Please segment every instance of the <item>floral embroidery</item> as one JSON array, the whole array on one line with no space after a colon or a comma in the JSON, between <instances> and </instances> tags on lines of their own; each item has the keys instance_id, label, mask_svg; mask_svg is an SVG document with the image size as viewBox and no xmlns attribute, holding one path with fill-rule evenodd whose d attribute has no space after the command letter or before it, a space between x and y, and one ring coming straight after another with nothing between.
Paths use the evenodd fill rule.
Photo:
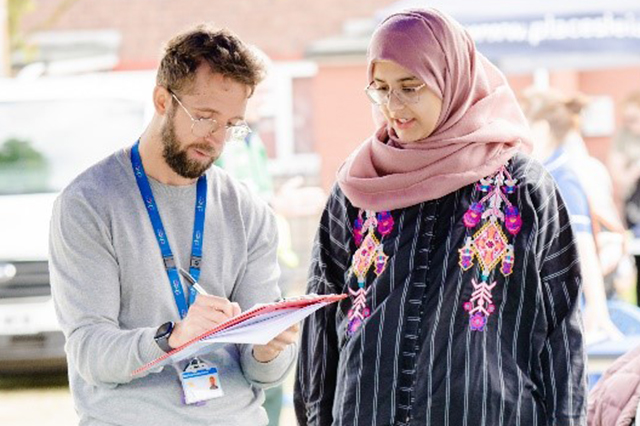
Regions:
<instances>
[{"instance_id":1,"label":"floral embroidery","mask_svg":"<svg viewBox=\"0 0 640 426\"><path fill-rule=\"evenodd\" d=\"M478 191L485 194L478 202L473 202L463 217L463 224L470 229L475 228L482 220L486 221L472 237L467 237L463 246L459 251L459 264L463 271L469 270L473 265L474 258L477 259L481 272L481 283L472 278L473 291L470 300L464 303L462 308L470 314L469 324L471 331L484 331L489 317L495 310L492 297L492 290L497 284L495 280L489 285L489 276L496 266L501 263L500 271L505 278L513 272L514 258L514 248L500 224L502 221L507 233L513 236L517 235L522 227L522 220L518 208L511 204L507 196L515 193L517 182L503 166L495 175L480 180L477 184ZM503 203L505 207L502 212Z\"/></svg>"},{"instance_id":2,"label":"floral embroidery","mask_svg":"<svg viewBox=\"0 0 640 426\"><path fill-rule=\"evenodd\" d=\"M474 279L472 279L472 284L474 288L471 299L463 305L464 309L471 315L470 320L470 326L473 331L484 331L484 326L486 325L487 319L495 310L495 306L492 302L491 290L497 285L495 281L490 285L484 280L480 284Z\"/></svg>"},{"instance_id":3,"label":"floral embroidery","mask_svg":"<svg viewBox=\"0 0 640 426\"><path fill-rule=\"evenodd\" d=\"M359 287L358 291L354 291L350 287L349 292L353 299L353 305L348 314L349 321L347 331L349 335L353 334L361 326L363 322L370 314L370 309L366 305L366 295L370 292L368 288Z\"/></svg>"},{"instance_id":4,"label":"floral embroidery","mask_svg":"<svg viewBox=\"0 0 640 426\"><path fill-rule=\"evenodd\" d=\"M370 316L371 310L366 304L366 299L369 289L365 289L366 276L372 265L377 276L381 275L386 268L388 257L383 251L383 246L375 234L376 228L381 238L392 232L394 224L393 218L388 211L377 213L370 211L365 212L366 217L363 221L363 212L361 209L358 216L354 223L354 240L358 248L353 256L350 272L356 275L358 279L358 289L354 290L350 288L349 292L352 297L352 307L348 312L349 323L346 332L351 335L360 328L366 318Z\"/></svg>"},{"instance_id":5,"label":"floral embroidery","mask_svg":"<svg viewBox=\"0 0 640 426\"><path fill-rule=\"evenodd\" d=\"M473 240L473 244L475 248L476 256L479 260L483 271L492 270L502 259L508 247L508 241L499 225L492 221L487 221L476 234Z\"/></svg>"}]
</instances>

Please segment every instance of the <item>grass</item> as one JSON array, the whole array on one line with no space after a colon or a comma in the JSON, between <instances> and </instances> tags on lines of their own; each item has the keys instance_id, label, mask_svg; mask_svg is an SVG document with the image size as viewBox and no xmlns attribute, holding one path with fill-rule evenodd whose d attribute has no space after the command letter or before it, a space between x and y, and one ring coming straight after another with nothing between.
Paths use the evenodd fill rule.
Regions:
<instances>
[{"instance_id":1,"label":"grass","mask_svg":"<svg viewBox=\"0 0 640 426\"><path fill-rule=\"evenodd\" d=\"M26 374L2 374L0 377L0 390L9 390L54 388L68 388L68 380L66 372L60 373Z\"/></svg>"}]
</instances>

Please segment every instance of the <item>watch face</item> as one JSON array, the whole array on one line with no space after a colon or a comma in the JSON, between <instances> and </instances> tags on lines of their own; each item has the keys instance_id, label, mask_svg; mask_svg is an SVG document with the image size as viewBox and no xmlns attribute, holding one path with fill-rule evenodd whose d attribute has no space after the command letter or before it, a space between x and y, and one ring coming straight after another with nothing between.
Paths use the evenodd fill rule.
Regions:
<instances>
[{"instance_id":1,"label":"watch face","mask_svg":"<svg viewBox=\"0 0 640 426\"><path fill-rule=\"evenodd\" d=\"M163 324L158 328L158 329L155 336L155 339L160 339L164 338L170 334L172 330L174 325L173 322L168 322Z\"/></svg>"}]
</instances>

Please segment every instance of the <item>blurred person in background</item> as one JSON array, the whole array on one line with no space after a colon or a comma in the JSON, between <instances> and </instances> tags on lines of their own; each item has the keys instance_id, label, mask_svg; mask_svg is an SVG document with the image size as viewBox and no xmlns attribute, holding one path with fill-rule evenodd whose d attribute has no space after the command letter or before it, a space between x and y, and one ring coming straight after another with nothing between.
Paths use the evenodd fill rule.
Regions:
<instances>
[{"instance_id":1,"label":"blurred person in background","mask_svg":"<svg viewBox=\"0 0 640 426\"><path fill-rule=\"evenodd\" d=\"M250 130L244 119L247 101L264 74L262 65L250 49L229 31L197 26L171 39L166 47L159 67L153 97L155 116L134 146L118 151L78 176L57 198L51 223L50 258L52 293L59 321L65 335L71 389L81 425L267 425L268 419L263 407L263 389L280 383L292 367L296 353L296 325L265 345L231 345L169 367L152 370L141 377L132 377L130 372L189 342L219 324L258 303L271 302L279 297L276 220L267 205L213 164L228 141L243 140ZM178 266L189 271L208 294L197 294L177 273ZM188 404L184 394L204 384L199 397ZM193 383L190 372L205 380Z\"/></svg>"},{"instance_id":2,"label":"blurred person in background","mask_svg":"<svg viewBox=\"0 0 640 426\"><path fill-rule=\"evenodd\" d=\"M606 339L618 339L622 335L611 321L607 304L607 292L605 286L605 274L615 274L619 265L606 257L613 255L620 261L624 250L625 230L616 210L611 189L611 180L604 165L588 155L580 133L580 114L589 100L583 95L568 96L553 90L539 90L531 88L525 92L521 102L534 136L534 156L542 161L557 183L571 217L571 223L576 236L582 273L585 302L584 318L587 344ZM605 223L619 236L617 243L607 245L601 240L600 254L597 239Z\"/></svg>"},{"instance_id":3,"label":"blurred person in background","mask_svg":"<svg viewBox=\"0 0 640 426\"><path fill-rule=\"evenodd\" d=\"M622 104L622 121L621 126L614 137L614 141L613 150L610 157L612 171L615 183L619 186L621 196L624 200L628 200L631 195L636 191L640 177L640 90L629 94L624 100ZM632 217L637 220L632 224L640 223L640 207L638 207L638 212L632 212Z\"/></svg>"},{"instance_id":4,"label":"blurred person in background","mask_svg":"<svg viewBox=\"0 0 640 426\"><path fill-rule=\"evenodd\" d=\"M294 399L300 425L360 424L365 425L462 425L470 422L491 425L554 425L583 424L586 420L586 373L579 306L581 281L578 257L569 217L552 178L538 162L525 155L531 148L529 129L515 97L503 74L478 51L468 33L455 20L433 9L415 9L390 15L376 28L369 46L366 92L382 120L378 129L344 162L319 224L308 282L308 293L349 293L349 298L307 318L303 326Z\"/></svg>"},{"instance_id":5,"label":"blurred person in background","mask_svg":"<svg viewBox=\"0 0 640 426\"><path fill-rule=\"evenodd\" d=\"M636 91L629 94L622 103L622 122L621 127L614 137L613 150L610 157L610 166L623 206L623 210L629 227L635 239L640 239L640 91ZM636 302L640 307L640 273L636 285ZM640 271L640 253L635 253L636 268Z\"/></svg>"},{"instance_id":6,"label":"blurred person in background","mask_svg":"<svg viewBox=\"0 0 640 426\"><path fill-rule=\"evenodd\" d=\"M570 165L577 175L588 197L593 231L608 298L619 297L628 297L629 292L636 281L636 269L633 261L633 257L629 252L630 235L626 223L617 206L616 199L616 192L612 176L606 165L594 157L590 155L581 133L582 119L582 114L575 118L577 128L567 133L563 147L568 156ZM585 108L589 106L590 100L585 94L575 94L576 103L585 103Z\"/></svg>"},{"instance_id":7,"label":"blurred person in background","mask_svg":"<svg viewBox=\"0 0 640 426\"><path fill-rule=\"evenodd\" d=\"M222 168L234 178L248 186L250 190L266 202L269 203L272 199L274 195L274 189L273 180L268 169L268 158L266 148L259 134L259 121L255 115L255 107L249 106L247 111L246 120L252 130L243 140L239 140L226 146L225 150L215 163L218 167Z\"/></svg>"}]
</instances>

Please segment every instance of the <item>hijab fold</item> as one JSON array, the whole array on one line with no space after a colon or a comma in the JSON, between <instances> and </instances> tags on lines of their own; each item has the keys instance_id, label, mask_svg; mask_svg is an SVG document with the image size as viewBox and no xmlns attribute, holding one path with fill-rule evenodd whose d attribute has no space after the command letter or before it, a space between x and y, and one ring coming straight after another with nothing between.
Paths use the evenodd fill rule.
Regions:
<instances>
[{"instance_id":1,"label":"hijab fold","mask_svg":"<svg viewBox=\"0 0 640 426\"><path fill-rule=\"evenodd\" d=\"M424 139L409 143L401 142L386 122L345 161L338 173L338 184L354 206L375 211L399 209L444 196L495 172L519 150L531 151L528 126L515 97L503 74L483 56L475 50L474 44L467 32L457 23L442 13L430 8L397 13L384 20L373 34L368 53L368 68L369 82L373 77L373 67L376 61L393 61L426 83L427 87L442 99L442 111L433 133Z\"/></svg>"}]
</instances>

